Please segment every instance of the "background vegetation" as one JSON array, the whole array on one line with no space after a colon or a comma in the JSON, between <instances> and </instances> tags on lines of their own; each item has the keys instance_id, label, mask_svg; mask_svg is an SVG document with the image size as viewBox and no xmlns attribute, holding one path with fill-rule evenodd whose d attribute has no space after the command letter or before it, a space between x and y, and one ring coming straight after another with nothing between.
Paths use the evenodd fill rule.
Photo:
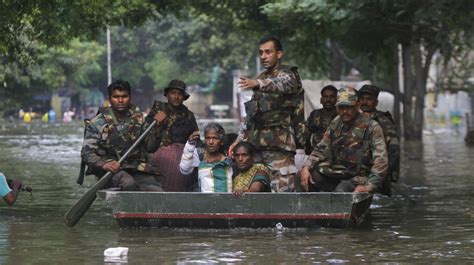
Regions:
<instances>
[{"instance_id":1,"label":"background vegetation","mask_svg":"<svg viewBox=\"0 0 474 265\"><path fill-rule=\"evenodd\" d=\"M474 2L467 0L431 0L421 1L399 0L302 0L296 1L231 0L211 1L157 0L78 1L42 0L36 1L6 0L0 2L0 61L0 112L29 105L35 96L67 88L80 92L98 88L103 90L107 85L105 31L109 26L112 38L113 77L129 80L133 86L143 93L161 90L171 78L180 78L191 84L214 90L222 100L228 100L232 80L231 72L235 69L246 69L253 75L256 70L256 44L263 35L275 35L281 38L285 47L286 59L300 67L303 78L339 80L353 69L357 70L363 79L368 79L395 95L396 102L403 102L403 118L397 107L394 114L397 120L403 120L405 139L421 139L423 122L423 109L429 66L434 62L445 65L441 80L436 80L436 90L474 90L469 78L474 76L472 50L473 36ZM403 76L403 93L399 87L399 75ZM403 64L403 71L399 72L398 64Z\"/></svg>"}]
</instances>

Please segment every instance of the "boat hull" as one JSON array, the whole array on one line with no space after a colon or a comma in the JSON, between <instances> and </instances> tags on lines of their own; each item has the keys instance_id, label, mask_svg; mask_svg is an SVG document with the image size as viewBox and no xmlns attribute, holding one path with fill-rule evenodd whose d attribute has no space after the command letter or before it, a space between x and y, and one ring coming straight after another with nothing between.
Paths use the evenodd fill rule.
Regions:
<instances>
[{"instance_id":1,"label":"boat hull","mask_svg":"<svg viewBox=\"0 0 474 265\"><path fill-rule=\"evenodd\" d=\"M202 228L223 228L246 227L254 228L267 227L274 227L279 224L285 227L350 227L360 225L368 213L372 198L371 194L363 193L246 193L241 197L236 197L228 193L164 192L131 192L104 190L97 193L102 198L112 207L113 215L120 227L179 227Z\"/></svg>"}]
</instances>

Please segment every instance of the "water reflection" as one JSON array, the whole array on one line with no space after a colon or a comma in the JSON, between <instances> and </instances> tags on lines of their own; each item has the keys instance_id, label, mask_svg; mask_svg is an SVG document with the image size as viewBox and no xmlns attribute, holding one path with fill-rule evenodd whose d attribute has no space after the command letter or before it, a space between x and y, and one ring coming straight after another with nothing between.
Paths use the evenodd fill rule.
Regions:
<instances>
[{"instance_id":1,"label":"water reflection","mask_svg":"<svg viewBox=\"0 0 474 265\"><path fill-rule=\"evenodd\" d=\"M474 187L473 171L474 149L466 147L461 137L456 138L449 134L425 136L424 143L405 142L403 146L401 180L392 198L376 197L372 209L370 225L359 229L241 229L219 230L159 229L119 229L112 219L111 212L102 201L97 201L76 227L68 229L62 222L63 214L85 191L93 182L93 178L86 178L85 188L75 184L79 165L79 154L82 137L82 123L63 126L32 125L28 132L26 127L6 127L0 134L0 170L10 177L18 177L34 189L35 201L30 201L28 194L22 193L14 208L0 205L0 264L58 263L77 264L104 264L103 252L106 248L122 246L130 248L127 260L130 264L141 263L296 263L356 263L360 262L391 263L462 263L474 259L474 215L472 191Z\"/></svg>"}]
</instances>

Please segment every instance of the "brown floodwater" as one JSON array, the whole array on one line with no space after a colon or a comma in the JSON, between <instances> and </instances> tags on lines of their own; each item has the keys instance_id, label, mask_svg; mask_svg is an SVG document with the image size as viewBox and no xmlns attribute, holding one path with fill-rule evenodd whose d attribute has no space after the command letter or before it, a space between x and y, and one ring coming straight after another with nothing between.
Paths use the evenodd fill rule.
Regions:
<instances>
[{"instance_id":1,"label":"brown floodwater","mask_svg":"<svg viewBox=\"0 0 474 265\"><path fill-rule=\"evenodd\" d=\"M439 134L425 135L422 143L403 143L401 178L391 198L377 196L373 202L369 223L363 227L354 229L239 229L217 230L165 229L120 229L112 218L110 210L104 202L97 200L89 211L75 228L68 228L63 223L63 215L94 181L91 177L87 178L85 188L75 183L79 167L79 156L82 139L82 129L80 123L61 125L32 124L29 128L21 124L4 123L0 130L0 171L11 178L21 178L25 184L33 188L33 198L26 192L22 193L13 208L0 203L0 264L103 264L110 261L104 260L103 251L110 247L129 247L128 257L117 262L136 264L181 263L344 263L442 263L459 264L474 263L474 147L466 147L461 136L452 134L448 131Z\"/></svg>"}]
</instances>

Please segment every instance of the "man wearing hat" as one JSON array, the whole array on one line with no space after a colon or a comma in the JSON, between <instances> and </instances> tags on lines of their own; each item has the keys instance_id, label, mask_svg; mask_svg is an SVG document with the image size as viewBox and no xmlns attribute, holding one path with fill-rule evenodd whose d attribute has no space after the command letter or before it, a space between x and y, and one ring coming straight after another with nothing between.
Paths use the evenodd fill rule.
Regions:
<instances>
[{"instance_id":1,"label":"man wearing hat","mask_svg":"<svg viewBox=\"0 0 474 265\"><path fill-rule=\"evenodd\" d=\"M164 90L164 94L168 102L155 101L148 117L153 117L154 113L161 111L166 113L166 119L158 134L160 139L160 146L156 152L150 155L150 161L148 166L154 171L158 173L158 179L165 191L188 191L193 184L192 176L185 176L179 172L179 165L185 144L190 135L195 131L199 130L194 114L182 103L191 96L186 92L186 83L180 80L171 80L168 85Z\"/></svg>"},{"instance_id":2,"label":"man wearing hat","mask_svg":"<svg viewBox=\"0 0 474 265\"><path fill-rule=\"evenodd\" d=\"M351 87L345 87L339 90L336 105L338 114L330 124L321 141L310 155L301 172L300 183L304 191L349 192L380 192L388 167L387 151L382 129L378 123L369 116L364 114L359 111L360 104L357 91Z\"/></svg>"},{"instance_id":3,"label":"man wearing hat","mask_svg":"<svg viewBox=\"0 0 474 265\"><path fill-rule=\"evenodd\" d=\"M399 178L400 156L400 151L399 136L393 119L389 111L383 112L376 109L378 102L378 97L380 90L379 88L373 85L363 85L359 91L361 104L360 108L365 113L371 115L373 119L379 123L383 130L388 151L389 165L387 176L387 182L384 188L384 194L390 195L390 181L397 182Z\"/></svg>"}]
</instances>

